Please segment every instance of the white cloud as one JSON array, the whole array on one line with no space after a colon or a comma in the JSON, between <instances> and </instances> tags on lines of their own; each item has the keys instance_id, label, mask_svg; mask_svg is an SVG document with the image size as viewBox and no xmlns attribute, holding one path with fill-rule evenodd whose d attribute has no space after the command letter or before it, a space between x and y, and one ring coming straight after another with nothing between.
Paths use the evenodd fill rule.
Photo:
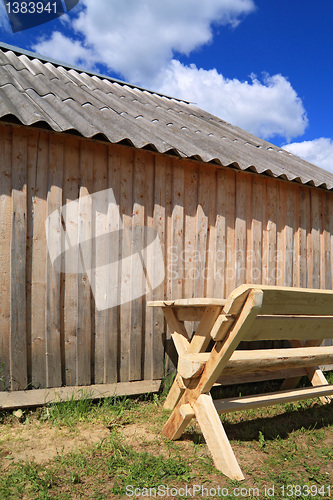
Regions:
<instances>
[{"instance_id":1,"label":"white cloud","mask_svg":"<svg viewBox=\"0 0 333 500\"><path fill-rule=\"evenodd\" d=\"M298 143L293 143L285 145L284 148L296 155L328 171L333 172L333 140L329 138L322 138L324 137L310 141L306 141Z\"/></svg>"},{"instance_id":2,"label":"white cloud","mask_svg":"<svg viewBox=\"0 0 333 500\"><path fill-rule=\"evenodd\" d=\"M212 24L237 26L241 19L255 9L254 0L125 0L81 0L80 5L84 7L73 21L73 30L83 36L82 53L78 55L76 43L63 35L59 46L59 34L53 33L49 38L36 44L33 49L58 59L69 58L85 60L88 46L94 53L96 62L103 63L132 82L137 82L153 78L171 59L175 52L188 54L195 49L212 41L213 33ZM91 65L90 52L85 62ZM65 45L67 52L62 51ZM74 50L71 55L71 46Z\"/></svg>"},{"instance_id":3,"label":"white cloud","mask_svg":"<svg viewBox=\"0 0 333 500\"><path fill-rule=\"evenodd\" d=\"M33 47L37 52L43 55L74 65L84 66L84 67L93 69L96 62L96 57L92 49L84 47L79 40L74 40L65 36L60 31L54 31L51 38L42 40L36 45Z\"/></svg>"},{"instance_id":4,"label":"white cloud","mask_svg":"<svg viewBox=\"0 0 333 500\"><path fill-rule=\"evenodd\" d=\"M155 80L155 87L161 92L186 100L190 100L202 108L232 123L241 127L254 134L264 138L280 135L289 139L303 134L308 122L302 102L288 80L280 74L270 76L265 74L262 82L252 75L251 81L241 81L237 79L226 79L214 69L210 70L198 69L195 65L187 66L182 65L179 61L173 60L168 66Z\"/></svg>"}]
</instances>

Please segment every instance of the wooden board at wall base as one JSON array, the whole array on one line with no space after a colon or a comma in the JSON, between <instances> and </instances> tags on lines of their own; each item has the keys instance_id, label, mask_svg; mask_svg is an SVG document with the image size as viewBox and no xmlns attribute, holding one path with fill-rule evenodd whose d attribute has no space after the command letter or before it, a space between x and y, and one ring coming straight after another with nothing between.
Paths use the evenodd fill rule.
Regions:
<instances>
[{"instance_id":1,"label":"wooden board at wall base","mask_svg":"<svg viewBox=\"0 0 333 500\"><path fill-rule=\"evenodd\" d=\"M0 393L0 409L11 409L36 406L41 406L45 404L71 400L90 399L95 399L108 397L140 395L145 393L158 392L161 384L161 380L145 380L147 381L130 382L110 384L102 384L86 386L63 387L48 389L41 389L22 391L4 392Z\"/></svg>"}]
</instances>

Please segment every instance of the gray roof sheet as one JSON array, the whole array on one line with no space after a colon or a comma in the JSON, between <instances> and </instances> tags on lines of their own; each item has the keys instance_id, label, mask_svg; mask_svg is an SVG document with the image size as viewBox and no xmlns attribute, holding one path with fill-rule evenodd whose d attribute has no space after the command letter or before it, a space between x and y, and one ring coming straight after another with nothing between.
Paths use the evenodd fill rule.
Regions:
<instances>
[{"instance_id":1,"label":"gray roof sheet","mask_svg":"<svg viewBox=\"0 0 333 500\"><path fill-rule=\"evenodd\" d=\"M269 143L202 110L190 103L165 96L101 75L90 73L78 68L72 68L56 61L52 61L28 52L2 44L0 48L0 119L5 120L13 116L25 125L47 124L53 130L59 132L76 132L87 138L102 137L113 143L126 142L137 148L150 148L161 153L172 153L185 158L190 158L256 172L329 189L333 189L333 174L311 164L288 152Z\"/></svg>"}]
</instances>

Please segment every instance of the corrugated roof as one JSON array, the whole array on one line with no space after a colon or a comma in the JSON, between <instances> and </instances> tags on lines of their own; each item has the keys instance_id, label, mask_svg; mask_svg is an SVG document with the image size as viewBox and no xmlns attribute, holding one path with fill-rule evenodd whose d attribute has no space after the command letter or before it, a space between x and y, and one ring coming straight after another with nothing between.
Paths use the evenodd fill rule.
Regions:
<instances>
[{"instance_id":1,"label":"corrugated roof","mask_svg":"<svg viewBox=\"0 0 333 500\"><path fill-rule=\"evenodd\" d=\"M212 162L227 166L231 165L242 170L251 170L256 172L329 189L333 189L333 174L311 164L288 152L271 144L200 109L192 104L149 91L102 75L98 75L54 61L1 43L0 54L0 118L4 121L14 117L25 125L45 125L58 132L76 132L87 138L102 137L113 143L128 143L137 148L149 148L161 153L171 153L186 158L191 158L206 162Z\"/></svg>"}]
</instances>

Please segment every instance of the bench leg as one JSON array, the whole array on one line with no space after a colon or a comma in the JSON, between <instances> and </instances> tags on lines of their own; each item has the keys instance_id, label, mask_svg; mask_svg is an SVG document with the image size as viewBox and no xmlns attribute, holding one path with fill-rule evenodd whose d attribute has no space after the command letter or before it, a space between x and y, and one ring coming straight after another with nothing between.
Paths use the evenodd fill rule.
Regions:
<instances>
[{"instance_id":1,"label":"bench leg","mask_svg":"<svg viewBox=\"0 0 333 500\"><path fill-rule=\"evenodd\" d=\"M170 440L174 440L179 439L185 430L190 421L194 416L193 410L188 412L190 405L186 404L184 405L178 405L173 411L171 415L162 430L162 434L169 438Z\"/></svg>"},{"instance_id":2,"label":"bench leg","mask_svg":"<svg viewBox=\"0 0 333 500\"><path fill-rule=\"evenodd\" d=\"M181 376L177 373L175 380L174 380L170 390L169 391L163 406L165 410L172 410L175 408L183 394L186 388L183 384Z\"/></svg>"},{"instance_id":3,"label":"bench leg","mask_svg":"<svg viewBox=\"0 0 333 500\"><path fill-rule=\"evenodd\" d=\"M215 467L231 479L243 480L244 477L233 451L220 419L213 402L212 397L208 394L201 394L193 406L194 412L209 449L214 461Z\"/></svg>"}]
</instances>

